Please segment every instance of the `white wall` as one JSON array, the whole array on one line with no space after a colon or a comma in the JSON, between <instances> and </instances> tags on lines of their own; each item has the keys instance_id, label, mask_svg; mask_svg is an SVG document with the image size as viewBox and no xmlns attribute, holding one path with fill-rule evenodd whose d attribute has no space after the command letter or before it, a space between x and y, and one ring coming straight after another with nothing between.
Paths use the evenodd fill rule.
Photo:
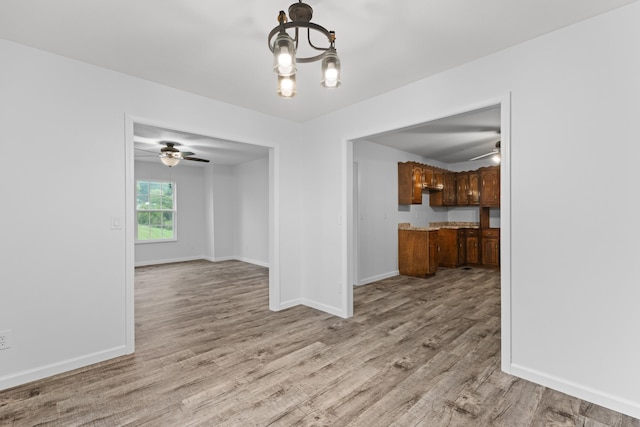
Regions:
<instances>
[{"instance_id":1,"label":"white wall","mask_svg":"<svg viewBox=\"0 0 640 427\"><path fill-rule=\"evenodd\" d=\"M640 115L640 25L640 3L635 3L355 105L308 123L307 140L302 142L308 154L305 164L309 183L324 183L305 199L304 242L315 242L313 247L305 245L303 257L303 295L318 305L339 312L344 308L344 294L350 285L348 266L340 261L348 255L347 228L339 218L346 213L350 160L345 141L404 127L468 110L511 93L511 145L504 150L510 153L511 178L509 199L511 219L510 288L511 331L506 340L507 369L518 375L640 418L640 340L635 339L640 321L640 272L635 268L640 230L635 226L637 211L635 197L629 196L635 177L640 150L635 122Z\"/></svg>"},{"instance_id":2,"label":"white wall","mask_svg":"<svg viewBox=\"0 0 640 427\"><path fill-rule=\"evenodd\" d=\"M150 180L171 181L176 183L176 232L177 240L173 241L154 243L135 243L135 265L143 265L183 261L203 258L205 249L205 226L204 167L181 165L170 168L158 162L136 161L134 166L136 180L143 179Z\"/></svg>"},{"instance_id":3,"label":"white wall","mask_svg":"<svg viewBox=\"0 0 640 427\"><path fill-rule=\"evenodd\" d=\"M358 240L358 284L365 284L398 274L397 231L399 222L407 222L417 226L427 226L429 222L447 221L447 210L430 208L428 192L423 195L423 203L419 205L398 205L398 173L397 163L408 161L423 162L436 165L434 161L430 163L422 157L366 141L354 142L353 160L358 166L358 214L356 219Z\"/></svg>"},{"instance_id":4,"label":"white wall","mask_svg":"<svg viewBox=\"0 0 640 427\"><path fill-rule=\"evenodd\" d=\"M213 172L214 250L212 254L207 257L213 261L235 259L263 266L269 266L269 171L268 157L236 165L213 165Z\"/></svg>"},{"instance_id":5,"label":"white wall","mask_svg":"<svg viewBox=\"0 0 640 427\"><path fill-rule=\"evenodd\" d=\"M234 166L224 165L213 165L212 169L213 173L213 194L214 228L214 252L209 255L211 260L216 260L233 259L236 255L235 235L237 225L236 220L236 179Z\"/></svg>"},{"instance_id":6,"label":"white wall","mask_svg":"<svg viewBox=\"0 0 640 427\"><path fill-rule=\"evenodd\" d=\"M235 188L236 208L235 243L237 259L265 266L269 264L269 258L268 245L269 241L268 230L269 186L268 180L269 170L268 158L267 157L236 165L234 169L236 184Z\"/></svg>"},{"instance_id":7,"label":"white wall","mask_svg":"<svg viewBox=\"0 0 640 427\"><path fill-rule=\"evenodd\" d=\"M5 226L0 243L2 279L0 305L0 330L12 330L13 347L0 353L0 389L124 354L128 344L126 313L132 306L126 291L129 274L124 267L132 248L126 248L127 235L133 236L130 223L111 229L112 218L122 223L129 214L125 211L126 143L126 117L163 124L178 129L235 141L275 147L278 164L275 208L286 227L277 228L279 271L276 307L281 308L301 302L300 181L300 147L280 131L285 127L301 135L299 125L9 42L0 39L0 56L4 65L0 68L0 124L4 139L18 148L24 161L8 162L0 171L0 178L5 184L0 220Z\"/></svg>"},{"instance_id":8,"label":"white wall","mask_svg":"<svg viewBox=\"0 0 640 427\"><path fill-rule=\"evenodd\" d=\"M135 161L135 171L136 179L156 179L176 182L177 192L177 241L153 243L137 243L135 249L136 266L199 259L208 259L212 261L235 259L264 266L269 266L269 237L268 233L269 203L269 172L268 157L236 165L230 165L180 166L169 168L161 164L144 161ZM212 220L214 225L213 233L208 233L206 222ZM207 249L207 242L210 238L214 241L211 249ZM211 187L206 187L205 182L208 178L212 181ZM207 209L208 203L212 203L212 210ZM210 188L210 193L205 192L205 188ZM209 168L211 173L207 174Z\"/></svg>"}]
</instances>

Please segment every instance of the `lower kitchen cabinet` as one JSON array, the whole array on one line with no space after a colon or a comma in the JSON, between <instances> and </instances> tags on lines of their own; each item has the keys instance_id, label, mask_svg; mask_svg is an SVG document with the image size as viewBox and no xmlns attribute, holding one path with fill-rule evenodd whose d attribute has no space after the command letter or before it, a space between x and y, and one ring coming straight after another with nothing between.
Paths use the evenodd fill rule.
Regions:
<instances>
[{"instance_id":1,"label":"lower kitchen cabinet","mask_svg":"<svg viewBox=\"0 0 640 427\"><path fill-rule=\"evenodd\" d=\"M466 238L464 229L439 229L438 234L439 249L438 256L439 266L449 268L456 268L462 265L466 264Z\"/></svg>"},{"instance_id":2,"label":"lower kitchen cabinet","mask_svg":"<svg viewBox=\"0 0 640 427\"><path fill-rule=\"evenodd\" d=\"M398 229L398 261L400 274L410 276L423 277L432 275L436 273L438 266L438 231L430 230Z\"/></svg>"},{"instance_id":3,"label":"lower kitchen cabinet","mask_svg":"<svg viewBox=\"0 0 640 427\"><path fill-rule=\"evenodd\" d=\"M479 230L475 229L466 229L466 263L472 265L480 265L479 234Z\"/></svg>"},{"instance_id":4,"label":"lower kitchen cabinet","mask_svg":"<svg viewBox=\"0 0 640 427\"><path fill-rule=\"evenodd\" d=\"M482 257L482 265L486 267L499 268L500 264L500 230L495 228L491 228L482 230L482 249L481 253Z\"/></svg>"}]
</instances>

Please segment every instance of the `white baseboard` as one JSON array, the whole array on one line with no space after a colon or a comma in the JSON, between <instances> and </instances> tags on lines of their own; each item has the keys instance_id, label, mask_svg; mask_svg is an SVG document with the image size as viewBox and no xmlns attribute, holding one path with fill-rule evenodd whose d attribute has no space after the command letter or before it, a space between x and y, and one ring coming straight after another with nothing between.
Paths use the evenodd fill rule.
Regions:
<instances>
[{"instance_id":1,"label":"white baseboard","mask_svg":"<svg viewBox=\"0 0 640 427\"><path fill-rule=\"evenodd\" d=\"M535 370L515 364L511 364L511 374L541 385L570 395L636 418L640 418L640 402L634 402L624 398L616 396L576 383Z\"/></svg>"},{"instance_id":2,"label":"white baseboard","mask_svg":"<svg viewBox=\"0 0 640 427\"><path fill-rule=\"evenodd\" d=\"M234 259L238 260L239 261L248 263L264 267L269 267L269 263L267 262L260 261L242 257L235 257Z\"/></svg>"},{"instance_id":3,"label":"white baseboard","mask_svg":"<svg viewBox=\"0 0 640 427\"><path fill-rule=\"evenodd\" d=\"M267 262L260 261L247 258L231 256L214 258L205 256L196 256L190 257L168 259L147 261L139 261L135 263L135 267L154 265L166 264L171 263L191 261L200 260L204 260L212 262L218 262L222 261L235 260L265 267L269 268L269 263Z\"/></svg>"},{"instance_id":4,"label":"white baseboard","mask_svg":"<svg viewBox=\"0 0 640 427\"><path fill-rule=\"evenodd\" d=\"M295 306L302 305L303 305L303 300L299 298L298 298L296 299L295 299L279 303L275 310L276 311L284 310Z\"/></svg>"},{"instance_id":5,"label":"white baseboard","mask_svg":"<svg viewBox=\"0 0 640 427\"><path fill-rule=\"evenodd\" d=\"M192 261L204 259L204 256L193 256L191 257L187 257L168 259L159 260L139 261L135 261L135 267L154 265L173 263L180 262Z\"/></svg>"},{"instance_id":6,"label":"white baseboard","mask_svg":"<svg viewBox=\"0 0 640 427\"><path fill-rule=\"evenodd\" d=\"M55 375L67 372L128 354L125 345L82 356L47 365L8 375L0 378L0 390L4 390L13 387Z\"/></svg>"},{"instance_id":7,"label":"white baseboard","mask_svg":"<svg viewBox=\"0 0 640 427\"><path fill-rule=\"evenodd\" d=\"M298 298L294 299L280 303L275 310L276 311L284 310L295 306L302 305L325 312L329 314L335 315L340 317L347 318L346 317L342 309L320 303L304 298Z\"/></svg>"},{"instance_id":8,"label":"white baseboard","mask_svg":"<svg viewBox=\"0 0 640 427\"><path fill-rule=\"evenodd\" d=\"M311 300L305 298L301 298L301 303L306 306L337 316L344 318L347 318L346 313L340 308L335 307L327 305Z\"/></svg>"},{"instance_id":9,"label":"white baseboard","mask_svg":"<svg viewBox=\"0 0 640 427\"><path fill-rule=\"evenodd\" d=\"M393 271L381 274L367 278L361 279L358 281L357 286L365 285L371 283L399 275L399 270L394 270L396 271Z\"/></svg>"}]
</instances>

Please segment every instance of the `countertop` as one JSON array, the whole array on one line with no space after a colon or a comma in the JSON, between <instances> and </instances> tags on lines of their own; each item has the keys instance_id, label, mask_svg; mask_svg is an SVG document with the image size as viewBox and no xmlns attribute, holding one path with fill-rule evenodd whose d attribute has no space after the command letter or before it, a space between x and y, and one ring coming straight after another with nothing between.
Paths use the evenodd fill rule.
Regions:
<instances>
[{"instance_id":1,"label":"countertop","mask_svg":"<svg viewBox=\"0 0 640 427\"><path fill-rule=\"evenodd\" d=\"M479 229L479 222L431 222L428 227L423 227L411 226L410 223L398 223L398 229L420 231L436 231L442 229L459 229L466 228Z\"/></svg>"}]
</instances>

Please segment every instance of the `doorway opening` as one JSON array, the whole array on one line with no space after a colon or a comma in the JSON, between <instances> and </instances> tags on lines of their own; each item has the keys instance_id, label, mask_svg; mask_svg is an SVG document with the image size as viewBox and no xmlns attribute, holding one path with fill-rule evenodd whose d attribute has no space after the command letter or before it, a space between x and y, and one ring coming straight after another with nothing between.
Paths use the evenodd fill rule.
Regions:
<instances>
[{"instance_id":1,"label":"doorway opening","mask_svg":"<svg viewBox=\"0 0 640 427\"><path fill-rule=\"evenodd\" d=\"M398 222L427 228L430 223L460 222L482 224L485 228L499 229L500 300L502 353L502 368L509 373L511 344L510 335L510 191L510 98L508 94L503 97L480 103L419 122L378 132L345 139L346 192L345 209L348 220L345 232L345 251L347 260L344 295L347 316L353 315L353 287L366 284L398 275ZM419 162L455 172L470 171L494 164L490 156L483 154L492 152L500 140L500 206L490 208L466 207L450 209L430 207L428 193L422 205L402 206L398 201L398 162ZM479 156L483 158L469 161Z\"/></svg>"},{"instance_id":2,"label":"doorway opening","mask_svg":"<svg viewBox=\"0 0 640 427\"><path fill-rule=\"evenodd\" d=\"M278 233L277 184L278 176L276 172L278 149L261 141L247 142L213 136L215 132L191 131L185 128L127 116L125 120L126 130L126 216L125 220L126 238L126 333L127 353L133 353L135 346L134 294L136 266L202 259L212 261L238 260L268 268L269 309L279 311ZM141 242L137 233L139 218L136 183L160 180L170 185L176 199L175 222L168 223L175 238L163 241ZM179 164L169 167L163 160L161 150L169 145L179 151Z\"/></svg>"}]
</instances>

